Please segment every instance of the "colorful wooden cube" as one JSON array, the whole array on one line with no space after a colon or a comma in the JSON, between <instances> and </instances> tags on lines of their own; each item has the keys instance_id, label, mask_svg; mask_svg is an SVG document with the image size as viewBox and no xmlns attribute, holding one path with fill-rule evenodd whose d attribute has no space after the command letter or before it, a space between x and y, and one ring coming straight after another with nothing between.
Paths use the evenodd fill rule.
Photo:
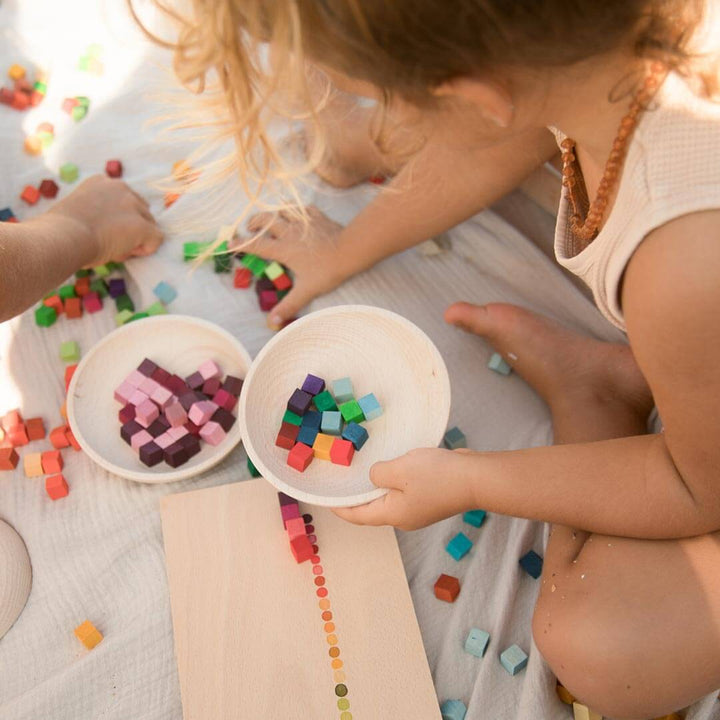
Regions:
<instances>
[{"instance_id":1,"label":"colorful wooden cube","mask_svg":"<svg viewBox=\"0 0 720 720\"><path fill-rule=\"evenodd\" d=\"M166 305L170 304L177 296L177 291L170 285L164 281L161 281L154 287L153 292L160 301Z\"/></svg>"},{"instance_id":2,"label":"colorful wooden cube","mask_svg":"<svg viewBox=\"0 0 720 720\"><path fill-rule=\"evenodd\" d=\"M100 312L103 306L101 298L96 292L91 291L84 295L82 299L84 311L90 313Z\"/></svg>"},{"instance_id":3,"label":"colorful wooden cube","mask_svg":"<svg viewBox=\"0 0 720 720\"><path fill-rule=\"evenodd\" d=\"M276 446L289 450L293 448L296 443L300 428L300 427L291 423L283 422L276 438Z\"/></svg>"},{"instance_id":4,"label":"colorful wooden cube","mask_svg":"<svg viewBox=\"0 0 720 720\"><path fill-rule=\"evenodd\" d=\"M319 432L319 429L309 426L302 425L299 429L296 442L304 444L312 448L312 447Z\"/></svg>"},{"instance_id":5,"label":"colorful wooden cube","mask_svg":"<svg viewBox=\"0 0 720 720\"><path fill-rule=\"evenodd\" d=\"M58 315L62 314L64 311L64 306L62 300L58 294L53 294L43 299L43 304L54 309Z\"/></svg>"},{"instance_id":6,"label":"colorful wooden cube","mask_svg":"<svg viewBox=\"0 0 720 720\"><path fill-rule=\"evenodd\" d=\"M35 320L37 325L43 327L49 327L54 324L57 318L57 313L54 308L44 305L40 305L35 311Z\"/></svg>"},{"instance_id":7,"label":"colorful wooden cube","mask_svg":"<svg viewBox=\"0 0 720 720\"><path fill-rule=\"evenodd\" d=\"M486 516L486 511L479 509L467 511L463 514L463 521L477 528L479 528L483 523Z\"/></svg>"},{"instance_id":8,"label":"colorful wooden cube","mask_svg":"<svg viewBox=\"0 0 720 720\"><path fill-rule=\"evenodd\" d=\"M354 399L354 394L351 380L349 377L345 377L332 381L332 393L337 403L339 404L348 402Z\"/></svg>"},{"instance_id":9,"label":"colorful wooden cube","mask_svg":"<svg viewBox=\"0 0 720 720\"><path fill-rule=\"evenodd\" d=\"M368 439L369 436L367 430L362 426L354 422L350 422L342 431L342 438L351 442L356 451L360 450Z\"/></svg>"},{"instance_id":10,"label":"colorful wooden cube","mask_svg":"<svg viewBox=\"0 0 720 720\"><path fill-rule=\"evenodd\" d=\"M300 472L304 472L311 463L313 459L314 455L312 447L307 445L302 442L298 442L290 451L288 455L287 464ZM303 524L302 532L304 535L304 522L300 519ZM313 428L304 428L312 432Z\"/></svg>"},{"instance_id":11,"label":"colorful wooden cube","mask_svg":"<svg viewBox=\"0 0 720 720\"><path fill-rule=\"evenodd\" d=\"M211 419L200 428L200 437L209 444L215 446L220 444L226 438L226 432L220 424Z\"/></svg>"},{"instance_id":12,"label":"colorful wooden cube","mask_svg":"<svg viewBox=\"0 0 720 720\"><path fill-rule=\"evenodd\" d=\"M12 470L16 468L19 461L19 457L16 451L13 447L0 447L0 470Z\"/></svg>"},{"instance_id":13,"label":"colorful wooden cube","mask_svg":"<svg viewBox=\"0 0 720 720\"><path fill-rule=\"evenodd\" d=\"M184 422L175 424L184 424L188 419L196 425L201 426L207 423L211 418L217 409L218 407L213 401L203 400L194 403L191 407ZM171 420L171 425L173 424Z\"/></svg>"},{"instance_id":14,"label":"colorful wooden cube","mask_svg":"<svg viewBox=\"0 0 720 720\"><path fill-rule=\"evenodd\" d=\"M149 467L152 467L162 462L165 455L165 450L159 446L156 442L152 441L140 446L139 457L142 463Z\"/></svg>"},{"instance_id":15,"label":"colorful wooden cube","mask_svg":"<svg viewBox=\"0 0 720 720\"><path fill-rule=\"evenodd\" d=\"M383 414L383 410L377 399L373 393L370 393L356 400L358 403L366 420L369 421L373 420L379 417Z\"/></svg>"},{"instance_id":16,"label":"colorful wooden cube","mask_svg":"<svg viewBox=\"0 0 720 720\"><path fill-rule=\"evenodd\" d=\"M300 389L296 389L293 393L287 404L287 409L296 414L301 416L306 413L313 399L313 397L308 393Z\"/></svg>"},{"instance_id":17,"label":"colorful wooden cube","mask_svg":"<svg viewBox=\"0 0 720 720\"><path fill-rule=\"evenodd\" d=\"M108 291L110 296L114 299L122 296L126 296L127 293L125 280L122 278L111 278L108 282ZM134 311L134 306L133 308L126 308Z\"/></svg>"},{"instance_id":18,"label":"colorful wooden cube","mask_svg":"<svg viewBox=\"0 0 720 720\"><path fill-rule=\"evenodd\" d=\"M44 474L42 463L42 457L41 453L26 453L23 458L23 464L24 472L26 477L36 477Z\"/></svg>"},{"instance_id":19,"label":"colorful wooden cube","mask_svg":"<svg viewBox=\"0 0 720 720\"><path fill-rule=\"evenodd\" d=\"M329 391L325 390L315 396L313 400L316 408L319 412L334 411L338 410L335 400Z\"/></svg>"},{"instance_id":20,"label":"colorful wooden cube","mask_svg":"<svg viewBox=\"0 0 720 720\"><path fill-rule=\"evenodd\" d=\"M215 422L221 426L226 434L236 422L235 416L229 411L224 408L218 408L212 416L210 422Z\"/></svg>"},{"instance_id":21,"label":"colorful wooden cube","mask_svg":"<svg viewBox=\"0 0 720 720\"><path fill-rule=\"evenodd\" d=\"M29 441L33 441L42 439L46 436L46 432L43 420L39 416L34 418L31 418L25 421L25 425Z\"/></svg>"},{"instance_id":22,"label":"colorful wooden cube","mask_svg":"<svg viewBox=\"0 0 720 720\"><path fill-rule=\"evenodd\" d=\"M251 271L248 268L240 267L235 269L233 284L236 289L246 289L250 287L253 276Z\"/></svg>"},{"instance_id":23,"label":"colorful wooden cube","mask_svg":"<svg viewBox=\"0 0 720 720\"><path fill-rule=\"evenodd\" d=\"M147 399L135 407L135 419L142 427L147 428L159 417L159 408L152 400ZM185 419L183 423L187 420Z\"/></svg>"},{"instance_id":24,"label":"colorful wooden cube","mask_svg":"<svg viewBox=\"0 0 720 720\"><path fill-rule=\"evenodd\" d=\"M299 508L297 501L293 501L293 504L281 505L281 517L283 521L283 526L286 527L288 521L294 518L300 517Z\"/></svg>"},{"instance_id":25,"label":"colorful wooden cube","mask_svg":"<svg viewBox=\"0 0 720 720\"><path fill-rule=\"evenodd\" d=\"M278 277L284 273L284 269L280 264L275 261L271 261L267 266L264 272L265 276L271 280L271 281Z\"/></svg>"},{"instance_id":26,"label":"colorful wooden cube","mask_svg":"<svg viewBox=\"0 0 720 720\"><path fill-rule=\"evenodd\" d=\"M74 435L71 429L68 427L66 431L66 436L68 440L70 446L76 451L81 451L82 449L80 445Z\"/></svg>"},{"instance_id":27,"label":"colorful wooden cube","mask_svg":"<svg viewBox=\"0 0 720 720\"><path fill-rule=\"evenodd\" d=\"M355 450L353 444L349 440L345 440L341 438L335 438L330 451L330 458L332 463L350 467Z\"/></svg>"},{"instance_id":28,"label":"colorful wooden cube","mask_svg":"<svg viewBox=\"0 0 720 720\"><path fill-rule=\"evenodd\" d=\"M325 411L322 413L321 426L321 431L329 435L340 436L342 432L343 424L342 414L338 411Z\"/></svg>"},{"instance_id":29,"label":"colorful wooden cube","mask_svg":"<svg viewBox=\"0 0 720 720\"><path fill-rule=\"evenodd\" d=\"M247 466L250 476L254 478L261 477L261 474L249 457L247 459Z\"/></svg>"},{"instance_id":30,"label":"colorful wooden cube","mask_svg":"<svg viewBox=\"0 0 720 720\"><path fill-rule=\"evenodd\" d=\"M70 297L65 300L64 305L65 312L68 318L73 319L80 318L83 314L81 297Z\"/></svg>"},{"instance_id":31,"label":"colorful wooden cube","mask_svg":"<svg viewBox=\"0 0 720 720\"><path fill-rule=\"evenodd\" d=\"M186 463L189 459L189 455L187 450L179 441L175 441L163 450L165 462L171 467L176 468Z\"/></svg>"},{"instance_id":32,"label":"colorful wooden cube","mask_svg":"<svg viewBox=\"0 0 720 720\"><path fill-rule=\"evenodd\" d=\"M313 448L314 454L318 459L330 461L331 459L331 449L336 438L332 436L319 432L313 444Z\"/></svg>"},{"instance_id":33,"label":"colorful wooden cube","mask_svg":"<svg viewBox=\"0 0 720 720\"><path fill-rule=\"evenodd\" d=\"M473 544L470 540L464 533L460 532L450 541L446 547L446 551L457 561L461 560L470 550Z\"/></svg>"},{"instance_id":34,"label":"colorful wooden cube","mask_svg":"<svg viewBox=\"0 0 720 720\"><path fill-rule=\"evenodd\" d=\"M532 550L531 550L520 558L519 563L522 569L532 577L537 580L542 574L543 562L543 558Z\"/></svg>"},{"instance_id":35,"label":"colorful wooden cube","mask_svg":"<svg viewBox=\"0 0 720 720\"><path fill-rule=\"evenodd\" d=\"M51 179L43 179L38 188L40 194L45 198L52 199L56 197L59 191L59 186Z\"/></svg>"},{"instance_id":36,"label":"colorful wooden cube","mask_svg":"<svg viewBox=\"0 0 720 720\"><path fill-rule=\"evenodd\" d=\"M273 284L278 291L278 299L283 299L279 292L285 292L292 288L292 281L290 277L287 273L284 273L279 276L273 280Z\"/></svg>"},{"instance_id":37,"label":"colorful wooden cube","mask_svg":"<svg viewBox=\"0 0 720 720\"><path fill-rule=\"evenodd\" d=\"M436 597L441 600L451 603L455 601L460 591L460 585L459 580L455 577L444 574L441 574L438 578L434 586L434 592Z\"/></svg>"},{"instance_id":38,"label":"colorful wooden cube","mask_svg":"<svg viewBox=\"0 0 720 720\"><path fill-rule=\"evenodd\" d=\"M167 314L168 312L164 305L159 301L157 301L146 308L145 312L150 316L155 316Z\"/></svg>"},{"instance_id":39,"label":"colorful wooden cube","mask_svg":"<svg viewBox=\"0 0 720 720\"><path fill-rule=\"evenodd\" d=\"M70 444L66 434L68 427L64 425L51 429L49 436L50 442L55 449L62 449L68 447Z\"/></svg>"},{"instance_id":40,"label":"colorful wooden cube","mask_svg":"<svg viewBox=\"0 0 720 720\"><path fill-rule=\"evenodd\" d=\"M515 675L527 666L528 659L528 655L518 646L514 644L501 653L500 657L500 661L502 665L510 675Z\"/></svg>"},{"instance_id":41,"label":"colorful wooden cube","mask_svg":"<svg viewBox=\"0 0 720 720\"><path fill-rule=\"evenodd\" d=\"M130 444L133 449L137 451L144 445L148 443L153 441L153 437L149 434L147 430L143 428L138 432L134 434L131 438Z\"/></svg>"},{"instance_id":42,"label":"colorful wooden cube","mask_svg":"<svg viewBox=\"0 0 720 720\"><path fill-rule=\"evenodd\" d=\"M45 483L46 494L54 501L59 499L68 495L69 491L68 485L63 475L61 474L56 474L46 478Z\"/></svg>"},{"instance_id":43,"label":"colorful wooden cube","mask_svg":"<svg viewBox=\"0 0 720 720\"><path fill-rule=\"evenodd\" d=\"M214 377L204 381L201 391L205 396L211 396L215 394L220 388L221 382L218 377Z\"/></svg>"},{"instance_id":44,"label":"colorful wooden cube","mask_svg":"<svg viewBox=\"0 0 720 720\"><path fill-rule=\"evenodd\" d=\"M103 640L103 636L89 620L85 620L82 624L75 628L74 632L76 636L89 651L96 646Z\"/></svg>"},{"instance_id":45,"label":"colorful wooden cube","mask_svg":"<svg viewBox=\"0 0 720 720\"><path fill-rule=\"evenodd\" d=\"M591 710L582 703L576 701L572 704L574 716L574 720L603 720L603 716Z\"/></svg>"},{"instance_id":46,"label":"colorful wooden cube","mask_svg":"<svg viewBox=\"0 0 720 720\"><path fill-rule=\"evenodd\" d=\"M172 427L184 425L187 421L189 419L195 422L192 418L189 418L188 414L179 402L176 401L171 403L163 410L166 418ZM207 403L215 408L217 407L212 403Z\"/></svg>"},{"instance_id":47,"label":"colorful wooden cube","mask_svg":"<svg viewBox=\"0 0 720 720\"><path fill-rule=\"evenodd\" d=\"M213 396L213 402L220 407L228 411L232 411L236 406L238 400L236 396L228 392L221 387Z\"/></svg>"},{"instance_id":48,"label":"colorful wooden cube","mask_svg":"<svg viewBox=\"0 0 720 720\"><path fill-rule=\"evenodd\" d=\"M301 563L310 559L313 555L313 548L306 534L297 537L290 541L290 545L291 551L297 563Z\"/></svg>"},{"instance_id":49,"label":"colorful wooden cube","mask_svg":"<svg viewBox=\"0 0 720 720\"><path fill-rule=\"evenodd\" d=\"M14 64L9 67L8 73L8 77L15 81L23 80L26 76L26 71L25 67L18 64Z\"/></svg>"},{"instance_id":50,"label":"colorful wooden cube","mask_svg":"<svg viewBox=\"0 0 720 720\"><path fill-rule=\"evenodd\" d=\"M63 182L68 183L74 183L78 179L79 175L79 170L78 166L72 163L65 163L60 167L59 172L60 177Z\"/></svg>"},{"instance_id":51,"label":"colorful wooden cube","mask_svg":"<svg viewBox=\"0 0 720 720\"><path fill-rule=\"evenodd\" d=\"M198 367L198 371L205 381L214 378L220 378L222 375L222 371L218 364L209 358Z\"/></svg>"},{"instance_id":52,"label":"colorful wooden cube","mask_svg":"<svg viewBox=\"0 0 720 720\"><path fill-rule=\"evenodd\" d=\"M59 352L61 360L74 363L78 362L80 358L80 347L76 341L67 341L60 344L60 352Z\"/></svg>"},{"instance_id":53,"label":"colorful wooden cube","mask_svg":"<svg viewBox=\"0 0 720 720\"><path fill-rule=\"evenodd\" d=\"M257 278L263 275L268 264L266 261L256 255L247 252L240 260L241 264L250 270L255 277Z\"/></svg>"},{"instance_id":54,"label":"colorful wooden cube","mask_svg":"<svg viewBox=\"0 0 720 720\"><path fill-rule=\"evenodd\" d=\"M460 448L466 448L467 444L466 437L458 427L452 427L444 434L443 443L446 448L453 450Z\"/></svg>"},{"instance_id":55,"label":"colorful wooden cube","mask_svg":"<svg viewBox=\"0 0 720 720\"><path fill-rule=\"evenodd\" d=\"M39 190L33 186L27 185L23 190L20 197L23 201L30 205L35 205L41 196Z\"/></svg>"},{"instance_id":56,"label":"colorful wooden cube","mask_svg":"<svg viewBox=\"0 0 720 720\"><path fill-rule=\"evenodd\" d=\"M123 167L121 161L116 159L106 161L105 171L108 176L112 178L118 178L122 177L123 173Z\"/></svg>"},{"instance_id":57,"label":"colorful wooden cube","mask_svg":"<svg viewBox=\"0 0 720 720\"><path fill-rule=\"evenodd\" d=\"M508 375L512 372L512 368L502 357L499 353L493 353L488 363L488 368L499 374Z\"/></svg>"},{"instance_id":58,"label":"colorful wooden cube","mask_svg":"<svg viewBox=\"0 0 720 720\"><path fill-rule=\"evenodd\" d=\"M198 454L201 450L199 437L189 433L178 441L186 451L189 458L191 458Z\"/></svg>"},{"instance_id":59,"label":"colorful wooden cube","mask_svg":"<svg viewBox=\"0 0 720 720\"><path fill-rule=\"evenodd\" d=\"M65 388L67 394L69 386L77 368L77 364L75 363L70 365L66 366L64 374Z\"/></svg>"},{"instance_id":60,"label":"colorful wooden cube","mask_svg":"<svg viewBox=\"0 0 720 720\"><path fill-rule=\"evenodd\" d=\"M264 312L269 312L278 304L279 300L276 289L270 290L262 290L258 296L259 308Z\"/></svg>"},{"instance_id":61,"label":"colorful wooden cube","mask_svg":"<svg viewBox=\"0 0 720 720\"><path fill-rule=\"evenodd\" d=\"M313 396L317 395L325 390L325 381L321 378L308 373L301 388L305 392Z\"/></svg>"},{"instance_id":62,"label":"colorful wooden cube","mask_svg":"<svg viewBox=\"0 0 720 720\"><path fill-rule=\"evenodd\" d=\"M442 704L440 708L442 720L464 720L467 710L465 704L459 700L447 700Z\"/></svg>"},{"instance_id":63,"label":"colorful wooden cube","mask_svg":"<svg viewBox=\"0 0 720 720\"><path fill-rule=\"evenodd\" d=\"M298 415L290 410L286 410L282 418L282 422L286 422L291 424L300 426L302 423L302 416Z\"/></svg>"},{"instance_id":64,"label":"colorful wooden cube","mask_svg":"<svg viewBox=\"0 0 720 720\"><path fill-rule=\"evenodd\" d=\"M348 423L353 422L358 423L363 422L365 418L361 408L357 401L353 399L339 405L339 409L345 422Z\"/></svg>"},{"instance_id":65,"label":"colorful wooden cube","mask_svg":"<svg viewBox=\"0 0 720 720\"><path fill-rule=\"evenodd\" d=\"M472 628L467 636L464 647L466 652L479 658L483 657L487 648L491 636L485 631L476 628Z\"/></svg>"},{"instance_id":66,"label":"colorful wooden cube","mask_svg":"<svg viewBox=\"0 0 720 720\"><path fill-rule=\"evenodd\" d=\"M6 413L0 420L0 426L6 431L11 431L23 424L23 419L19 410L15 409Z\"/></svg>"},{"instance_id":67,"label":"colorful wooden cube","mask_svg":"<svg viewBox=\"0 0 720 720\"><path fill-rule=\"evenodd\" d=\"M558 681L556 685L556 691L559 698L564 704L571 705L576 701L576 698ZM664 720L662 719L656 719L659 720Z\"/></svg>"},{"instance_id":68,"label":"colorful wooden cube","mask_svg":"<svg viewBox=\"0 0 720 720\"><path fill-rule=\"evenodd\" d=\"M133 436L142 431L144 429L138 423L133 420L128 422L121 426L120 434L123 440L129 445L131 445Z\"/></svg>"},{"instance_id":69,"label":"colorful wooden cube","mask_svg":"<svg viewBox=\"0 0 720 720\"><path fill-rule=\"evenodd\" d=\"M60 450L53 450L49 451L41 452L41 461L42 469L44 474L56 474L62 471L64 464Z\"/></svg>"}]
</instances>

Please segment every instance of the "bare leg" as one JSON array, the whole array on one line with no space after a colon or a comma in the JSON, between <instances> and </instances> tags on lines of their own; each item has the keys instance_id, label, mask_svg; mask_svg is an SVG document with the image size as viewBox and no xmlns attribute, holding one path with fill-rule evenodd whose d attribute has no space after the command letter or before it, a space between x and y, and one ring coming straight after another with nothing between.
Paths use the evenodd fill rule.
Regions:
<instances>
[{"instance_id":1,"label":"bare leg","mask_svg":"<svg viewBox=\"0 0 720 720\"><path fill-rule=\"evenodd\" d=\"M536 644L562 683L589 707L610 717L644 719L665 714L685 706L720 687L720 578L716 569L720 563L720 533L676 541L647 541L598 535L554 525L546 551L541 590L532 622ZM645 432L645 419L652 405L651 394L628 348L582 337L532 313L507 305L471 306L460 302L446 311L448 321L487 338L503 355L516 354L515 370L547 401L552 413L556 444L608 439Z\"/></svg>"}]
</instances>

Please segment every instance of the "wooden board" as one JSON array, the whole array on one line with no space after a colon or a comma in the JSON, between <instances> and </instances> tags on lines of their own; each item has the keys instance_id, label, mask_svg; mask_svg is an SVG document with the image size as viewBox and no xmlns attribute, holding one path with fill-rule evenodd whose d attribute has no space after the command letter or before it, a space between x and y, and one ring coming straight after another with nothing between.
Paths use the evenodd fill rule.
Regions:
<instances>
[{"instance_id":1,"label":"wooden board","mask_svg":"<svg viewBox=\"0 0 720 720\"><path fill-rule=\"evenodd\" d=\"M389 528L358 527L343 521L324 508L301 506L301 512L312 513L320 561L297 564L291 555L274 488L261 479L164 497L161 504L163 529L184 720L381 720L440 720L440 712L394 532ZM332 667L331 647L338 647L342 667ZM344 699L335 694L338 684L348 688ZM314 580L325 577L326 598L320 586ZM329 620L335 627L324 627Z\"/></svg>"}]
</instances>

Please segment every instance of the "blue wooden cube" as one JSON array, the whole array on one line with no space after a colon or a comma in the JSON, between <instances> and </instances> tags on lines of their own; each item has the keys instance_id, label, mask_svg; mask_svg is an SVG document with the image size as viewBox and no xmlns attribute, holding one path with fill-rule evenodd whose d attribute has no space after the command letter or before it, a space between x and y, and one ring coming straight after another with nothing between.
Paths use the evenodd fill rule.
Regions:
<instances>
[{"instance_id":1,"label":"blue wooden cube","mask_svg":"<svg viewBox=\"0 0 720 720\"><path fill-rule=\"evenodd\" d=\"M445 447L452 450L459 448L466 448L467 444L466 437L458 427L453 427L446 432L443 441Z\"/></svg>"},{"instance_id":2,"label":"blue wooden cube","mask_svg":"<svg viewBox=\"0 0 720 720\"><path fill-rule=\"evenodd\" d=\"M163 281L157 284L153 290L153 292L159 300L165 304L168 304L174 300L177 296L177 291L167 283Z\"/></svg>"},{"instance_id":3,"label":"blue wooden cube","mask_svg":"<svg viewBox=\"0 0 720 720\"><path fill-rule=\"evenodd\" d=\"M461 560L470 550L473 544L468 537L461 532L456 535L448 544L445 550L457 561Z\"/></svg>"},{"instance_id":4,"label":"blue wooden cube","mask_svg":"<svg viewBox=\"0 0 720 720\"><path fill-rule=\"evenodd\" d=\"M505 361L499 353L494 353L491 357L488 363L488 368L500 374L505 375L509 375L512 370L511 366Z\"/></svg>"},{"instance_id":5,"label":"blue wooden cube","mask_svg":"<svg viewBox=\"0 0 720 720\"><path fill-rule=\"evenodd\" d=\"M313 428L317 430L319 429L321 425L322 413L314 411L307 411L302 418L301 425Z\"/></svg>"},{"instance_id":6,"label":"blue wooden cube","mask_svg":"<svg viewBox=\"0 0 720 720\"><path fill-rule=\"evenodd\" d=\"M447 700L442 704L440 709L441 711L442 720L464 720L467 710L465 704L459 700Z\"/></svg>"},{"instance_id":7,"label":"blue wooden cube","mask_svg":"<svg viewBox=\"0 0 720 720\"><path fill-rule=\"evenodd\" d=\"M466 652L479 658L483 657L487 648L491 636L485 631L476 628L472 628L467 637L464 648Z\"/></svg>"},{"instance_id":8,"label":"blue wooden cube","mask_svg":"<svg viewBox=\"0 0 720 720\"><path fill-rule=\"evenodd\" d=\"M319 430L318 428L307 425L302 425L299 430L297 437L297 442L302 443L311 447L312 447L318 434Z\"/></svg>"},{"instance_id":9,"label":"blue wooden cube","mask_svg":"<svg viewBox=\"0 0 720 720\"><path fill-rule=\"evenodd\" d=\"M366 420L370 421L379 417L383 414L383 410L374 394L370 393L357 400L364 415Z\"/></svg>"},{"instance_id":10,"label":"blue wooden cube","mask_svg":"<svg viewBox=\"0 0 720 720\"><path fill-rule=\"evenodd\" d=\"M334 380L332 384L333 389L332 393L337 404L340 404L354 399L353 389L351 380L348 376L340 379Z\"/></svg>"},{"instance_id":11,"label":"blue wooden cube","mask_svg":"<svg viewBox=\"0 0 720 720\"><path fill-rule=\"evenodd\" d=\"M505 650L500 656L500 662L509 674L515 675L527 666L528 659L528 655L518 646L514 644Z\"/></svg>"},{"instance_id":12,"label":"blue wooden cube","mask_svg":"<svg viewBox=\"0 0 720 720\"><path fill-rule=\"evenodd\" d=\"M483 523L486 516L486 511L479 509L467 511L463 514L463 521L477 528L479 528Z\"/></svg>"},{"instance_id":13,"label":"blue wooden cube","mask_svg":"<svg viewBox=\"0 0 720 720\"><path fill-rule=\"evenodd\" d=\"M538 579L542 573L543 563L543 558L532 550L531 550L519 559L519 563L523 570L536 579Z\"/></svg>"},{"instance_id":14,"label":"blue wooden cube","mask_svg":"<svg viewBox=\"0 0 720 720\"><path fill-rule=\"evenodd\" d=\"M350 441L353 445L356 451L360 450L367 440L369 436L367 430L362 426L354 422L351 422L347 424L342 433L342 438Z\"/></svg>"},{"instance_id":15,"label":"blue wooden cube","mask_svg":"<svg viewBox=\"0 0 720 720\"><path fill-rule=\"evenodd\" d=\"M343 426L343 421L341 413L338 411L326 411L322 413L321 428L322 433L330 435L338 436L341 434Z\"/></svg>"}]
</instances>

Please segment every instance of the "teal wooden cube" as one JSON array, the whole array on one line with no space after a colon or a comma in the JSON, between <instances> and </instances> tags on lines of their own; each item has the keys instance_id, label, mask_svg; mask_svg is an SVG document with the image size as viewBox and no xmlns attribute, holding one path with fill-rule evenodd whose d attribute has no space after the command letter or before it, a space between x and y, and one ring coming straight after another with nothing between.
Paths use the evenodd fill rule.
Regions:
<instances>
[{"instance_id":1,"label":"teal wooden cube","mask_svg":"<svg viewBox=\"0 0 720 720\"><path fill-rule=\"evenodd\" d=\"M355 400L351 400L342 404L338 407L343 418L347 423L354 422L358 423L363 422L365 418L361 409L357 401Z\"/></svg>"},{"instance_id":2,"label":"teal wooden cube","mask_svg":"<svg viewBox=\"0 0 720 720\"><path fill-rule=\"evenodd\" d=\"M370 421L379 417L383 414L383 410L374 394L370 393L356 400L360 407L366 420Z\"/></svg>"},{"instance_id":3,"label":"teal wooden cube","mask_svg":"<svg viewBox=\"0 0 720 720\"><path fill-rule=\"evenodd\" d=\"M177 296L177 291L170 285L164 281L162 281L157 284L153 290L153 292L160 301L166 305L170 304Z\"/></svg>"},{"instance_id":4,"label":"teal wooden cube","mask_svg":"<svg viewBox=\"0 0 720 720\"><path fill-rule=\"evenodd\" d=\"M487 648L491 636L485 631L476 628L472 628L467 636L464 647L466 652L479 658L483 657Z\"/></svg>"},{"instance_id":5,"label":"teal wooden cube","mask_svg":"<svg viewBox=\"0 0 720 720\"><path fill-rule=\"evenodd\" d=\"M479 509L468 511L463 514L463 521L477 528L479 528L483 523L486 516L486 511Z\"/></svg>"},{"instance_id":6,"label":"teal wooden cube","mask_svg":"<svg viewBox=\"0 0 720 720\"><path fill-rule=\"evenodd\" d=\"M332 389L333 395L337 403L340 404L348 402L354 399L354 394L351 380L349 377L345 377L332 381Z\"/></svg>"},{"instance_id":7,"label":"teal wooden cube","mask_svg":"<svg viewBox=\"0 0 720 720\"><path fill-rule=\"evenodd\" d=\"M465 704L459 700L447 700L440 707L442 720L464 720L467 710Z\"/></svg>"},{"instance_id":8,"label":"teal wooden cube","mask_svg":"<svg viewBox=\"0 0 720 720\"><path fill-rule=\"evenodd\" d=\"M329 391L325 390L314 397L313 401L317 410L321 412L332 411L337 411L338 409L337 405L333 397Z\"/></svg>"},{"instance_id":9,"label":"teal wooden cube","mask_svg":"<svg viewBox=\"0 0 720 720\"><path fill-rule=\"evenodd\" d=\"M344 429L342 433L342 438L350 441L353 445L356 451L360 450L368 439L369 436L367 430L362 426L354 422L350 422Z\"/></svg>"},{"instance_id":10,"label":"teal wooden cube","mask_svg":"<svg viewBox=\"0 0 720 720\"><path fill-rule=\"evenodd\" d=\"M77 362L80 358L80 347L76 341L67 341L60 344L60 357L63 361L72 363Z\"/></svg>"},{"instance_id":11,"label":"teal wooden cube","mask_svg":"<svg viewBox=\"0 0 720 720\"><path fill-rule=\"evenodd\" d=\"M293 425L300 426L302 423L302 416L296 414L289 410L286 410L282 419L283 423L287 422Z\"/></svg>"},{"instance_id":12,"label":"teal wooden cube","mask_svg":"<svg viewBox=\"0 0 720 720\"><path fill-rule=\"evenodd\" d=\"M528 659L528 655L518 646L514 644L505 650L500 656L500 662L509 674L515 675L527 666Z\"/></svg>"},{"instance_id":13,"label":"teal wooden cube","mask_svg":"<svg viewBox=\"0 0 720 720\"><path fill-rule=\"evenodd\" d=\"M520 558L519 563L523 570L533 577L534 579L538 579L542 575L543 562L543 558L532 550L531 550Z\"/></svg>"},{"instance_id":14,"label":"teal wooden cube","mask_svg":"<svg viewBox=\"0 0 720 720\"><path fill-rule=\"evenodd\" d=\"M321 425L320 426L322 433L335 436L341 435L343 424L343 419L341 413L338 411L326 411L322 413Z\"/></svg>"},{"instance_id":15,"label":"teal wooden cube","mask_svg":"<svg viewBox=\"0 0 720 720\"><path fill-rule=\"evenodd\" d=\"M460 448L466 448L467 444L466 437L458 427L453 427L446 432L443 441L445 447L452 450Z\"/></svg>"},{"instance_id":16,"label":"teal wooden cube","mask_svg":"<svg viewBox=\"0 0 720 720\"><path fill-rule=\"evenodd\" d=\"M457 561L461 560L470 550L473 544L468 537L461 532L456 535L448 544L446 547L446 551Z\"/></svg>"},{"instance_id":17,"label":"teal wooden cube","mask_svg":"<svg viewBox=\"0 0 720 720\"><path fill-rule=\"evenodd\" d=\"M54 324L57 319L57 313L54 308L44 305L40 305L35 311L35 318L37 326L48 327Z\"/></svg>"},{"instance_id":18,"label":"teal wooden cube","mask_svg":"<svg viewBox=\"0 0 720 720\"><path fill-rule=\"evenodd\" d=\"M499 353L494 353L491 357L488 363L488 368L502 375L509 375L512 370L511 366L505 361Z\"/></svg>"}]
</instances>

